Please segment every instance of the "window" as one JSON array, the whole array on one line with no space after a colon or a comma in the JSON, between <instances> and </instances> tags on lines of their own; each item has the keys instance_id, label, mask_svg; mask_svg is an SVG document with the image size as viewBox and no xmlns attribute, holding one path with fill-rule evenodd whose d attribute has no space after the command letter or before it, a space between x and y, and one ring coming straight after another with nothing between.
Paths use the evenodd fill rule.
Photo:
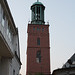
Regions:
<instances>
[{"instance_id":1,"label":"window","mask_svg":"<svg viewBox=\"0 0 75 75\"><path fill-rule=\"evenodd\" d=\"M37 31L40 31L40 28L37 28Z\"/></svg>"},{"instance_id":2,"label":"window","mask_svg":"<svg viewBox=\"0 0 75 75\"><path fill-rule=\"evenodd\" d=\"M7 27L7 36L9 33L9 31Z\"/></svg>"},{"instance_id":3,"label":"window","mask_svg":"<svg viewBox=\"0 0 75 75\"><path fill-rule=\"evenodd\" d=\"M37 38L37 45L40 45L40 38Z\"/></svg>"},{"instance_id":4,"label":"window","mask_svg":"<svg viewBox=\"0 0 75 75\"><path fill-rule=\"evenodd\" d=\"M11 28L9 24L7 24L8 26L7 31L7 35L11 43L12 39L12 33Z\"/></svg>"},{"instance_id":5,"label":"window","mask_svg":"<svg viewBox=\"0 0 75 75\"><path fill-rule=\"evenodd\" d=\"M15 70L13 70L13 75L15 75Z\"/></svg>"},{"instance_id":6,"label":"window","mask_svg":"<svg viewBox=\"0 0 75 75\"><path fill-rule=\"evenodd\" d=\"M11 42L11 29L9 25L8 29L9 27L9 35L8 35Z\"/></svg>"},{"instance_id":7,"label":"window","mask_svg":"<svg viewBox=\"0 0 75 75\"><path fill-rule=\"evenodd\" d=\"M2 23L3 28L5 24L5 14L3 12Z\"/></svg>"},{"instance_id":8,"label":"window","mask_svg":"<svg viewBox=\"0 0 75 75\"><path fill-rule=\"evenodd\" d=\"M48 28L46 28L46 31L48 31Z\"/></svg>"},{"instance_id":9,"label":"window","mask_svg":"<svg viewBox=\"0 0 75 75\"><path fill-rule=\"evenodd\" d=\"M44 31L44 28L42 28L42 31Z\"/></svg>"},{"instance_id":10,"label":"window","mask_svg":"<svg viewBox=\"0 0 75 75\"><path fill-rule=\"evenodd\" d=\"M35 19L40 20L40 7L35 8L37 9L36 12L36 14L37 18Z\"/></svg>"},{"instance_id":11,"label":"window","mask_svg":"<svg viewBox=\"0 0 75 75\"><path fill-rule=\"evenodd\" d=\"M35 31L35 27L33 27L34 32Z\"/></svg>"},{"instance_id":12,"label":"window","mask_svg":"<svg viewBox=\"0 0 75 75\"><path fill-rule=\"evenodd\" d=\"M32 11L33 11L33 14L35 20L35 6Z\"/></svg>"},{"instance_id":13,"label":"window","mask_svg":"<svg viewBox=\"0 0 75 75\"><path fill-rule=\"evenodd\" d=\"M39 63L41 62L41 51L37 51L36 58L36 62Z\"/></svg>"}]
</instances>

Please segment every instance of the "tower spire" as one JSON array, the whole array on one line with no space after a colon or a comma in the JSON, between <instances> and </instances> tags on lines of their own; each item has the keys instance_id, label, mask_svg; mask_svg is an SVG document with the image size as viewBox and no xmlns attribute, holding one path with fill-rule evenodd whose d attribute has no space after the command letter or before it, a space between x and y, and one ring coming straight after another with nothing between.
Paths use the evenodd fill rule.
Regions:
<instances>
[{"instance_id":1,"label":"tower spire","mask_svg":"<svg viewBox=\"0 0 75 75\"><path fill-rule=\"evenodd\" d=\"M39 0L36 1L39 2Z\"/></svg>"}]
</instances>

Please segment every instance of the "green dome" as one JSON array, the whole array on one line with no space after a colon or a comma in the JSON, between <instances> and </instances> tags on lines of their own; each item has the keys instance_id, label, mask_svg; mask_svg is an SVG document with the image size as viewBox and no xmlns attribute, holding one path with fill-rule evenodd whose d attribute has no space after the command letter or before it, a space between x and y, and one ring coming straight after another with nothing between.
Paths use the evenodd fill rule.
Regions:
<instances>
[{"instance_id":1,"label":"green dome","mask_svg":"<svg viewBox=\"0 0 75 75\"><path fill-rule=\"evenodd\" d=\"M37 2L33 3L33 5L41 5L45 6L40 2Z\"/></svg>"}]
</instances>

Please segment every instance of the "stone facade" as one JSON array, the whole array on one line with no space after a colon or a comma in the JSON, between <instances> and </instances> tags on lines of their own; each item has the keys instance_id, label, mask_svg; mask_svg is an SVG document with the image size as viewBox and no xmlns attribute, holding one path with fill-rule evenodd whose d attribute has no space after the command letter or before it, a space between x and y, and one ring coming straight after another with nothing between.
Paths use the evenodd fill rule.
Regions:
<instances>
[{"instance_id":1,"label":"stone facade","mask_svg":"<svg viewBox=\"0 0 75 75\"><path fill-rule=\"evenodd\" d=\"M8 4L6 0L0 0L0 75L19 75L20 68L21 68L20 56L19 41L18 30L15 25L14 21L11 14Z\"/></svg>"}]
</instances>

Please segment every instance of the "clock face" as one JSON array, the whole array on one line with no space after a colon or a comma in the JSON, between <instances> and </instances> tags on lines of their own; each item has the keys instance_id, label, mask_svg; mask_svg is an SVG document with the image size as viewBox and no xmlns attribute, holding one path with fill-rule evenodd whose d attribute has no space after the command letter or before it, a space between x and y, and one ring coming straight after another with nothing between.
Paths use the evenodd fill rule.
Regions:
<instances>
[{"instance_id":1,"label":"clock face","mask_svg":"<svg viewBox=\"0 0 75 75\"><path fill-rule=\"evenodd\" d=\"M68 63L66 63L66 67L69 68L70 66L70 64Z\"/></svg>"}]
</instances>

